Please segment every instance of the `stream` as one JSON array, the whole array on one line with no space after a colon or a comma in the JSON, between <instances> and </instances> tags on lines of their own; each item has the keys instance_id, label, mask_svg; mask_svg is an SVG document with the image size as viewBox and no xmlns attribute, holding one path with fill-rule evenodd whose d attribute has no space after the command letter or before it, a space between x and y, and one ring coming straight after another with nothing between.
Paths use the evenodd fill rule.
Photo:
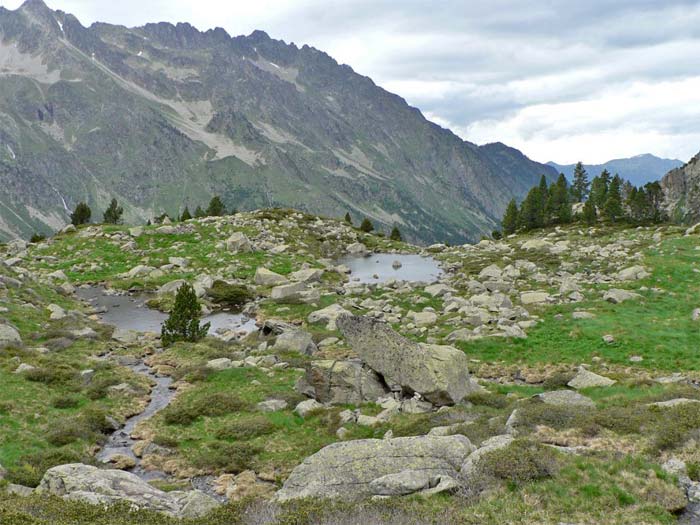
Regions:
<instances>
[{"instance_id":1,"label":"stream","mask_svg":"<svg viewBox=\"0 0 700 525\"><path fill-rule=\"evenodd\" d=\"M103 447L97 455L97 459L103 463L109 463L109 459L117 455L122 455L133 459L136 465L128 470L146 481L169 478L167 474L160 471L146 470L142 467L141 459L134 454L132 446L137 442L131 435L140 422L148 419L169 405L175 394L171 387L173 381L171 377L159 375L140 358L127 366L136 373L146 376L155 384L150 393L150 400L144 411L127 419L123 427L112 433ZM77 290L77 295L94 308L103 323L126 330L159 333L161 325L168 316L163 312L146 307L147 295L115 295L108 293L101 287L86 287ZM234 331L238 333L248 333L256 329L255 320L244 315L227 312L217 312L202 318L202 323L211 322L209 334L216 336L220 333ZM203 480L193 480L193 483L204 489Z\"/></svg>"}]
</instances>

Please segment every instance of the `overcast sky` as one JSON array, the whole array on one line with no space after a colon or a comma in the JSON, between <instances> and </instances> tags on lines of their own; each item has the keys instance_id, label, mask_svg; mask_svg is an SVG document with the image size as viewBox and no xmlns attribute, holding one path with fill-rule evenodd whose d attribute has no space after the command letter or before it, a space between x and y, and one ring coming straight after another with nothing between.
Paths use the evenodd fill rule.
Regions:
<instances>
[{"instance_id":1,"label":"overcast sky","mask_svg":"<svg viewBox=\"0 0 700 525\"><path fill-rule=\"evenodd\" d=\"M421 109L427 117L477 144L498 141L517 147L536 160L571 163L581 159L588 164L647 152L686 161L700 150L700 1L666 0L539 0L254 0L47 0L48 6L75 14L85 26L96 20L132 26L159 21L186 21L203 30L221 25L232 35L248 34L255 29L265 30L273 38L317 47ZM0 0L0 5L14 10L22 0Z\"/></svg>"}]
</instances>

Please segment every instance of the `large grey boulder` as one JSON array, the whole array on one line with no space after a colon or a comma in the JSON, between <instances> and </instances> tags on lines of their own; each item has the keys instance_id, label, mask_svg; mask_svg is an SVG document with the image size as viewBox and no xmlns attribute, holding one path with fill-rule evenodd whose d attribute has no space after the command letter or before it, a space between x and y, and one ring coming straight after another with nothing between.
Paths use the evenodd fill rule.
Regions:
<instances>
[{"instance_id":1,"label":"large grey boulder","mask_svg":"<svg viewBox=\"0 0 700 525\"><path fill-rule=\"evenodd\" d=\"M66 499L83 501L94 504L111 504L121 501L129 502L138 508L157 511L178 517L201 517L220 505L217 501L200 491L182 491L164 492L155 488L132 473L119 470L102 470L92 466L81 464L66 464L49 469L45 474L35 492L39 494L53 495Z\"/></svg>"},{"instance_id":2,"label":"large grey boulder","mask_svg":"<svg viewBox=\"0 0 700 525\"><path fill-rule=\"evenodd\" d=\"M292 330L284 332L277 337L275 344L273 348L279 351L292 351L304 354L311 355L317 351L317 347L309 333L302 330Z\"/></svg>"},{"instance_id":3,"label":"large grey boulder","mask_svg":"<svg viewBox=\"0 0 700 525\"><path fill-rule=\"evenodd\" d=\"M624 302L628 300L640 299L642 295L622 289L617 289L613 288L605 292L603 298L607 301L614 304L618 304Z\"/></svg>"},{"instance_id":4,"label":"large grey boulder","mask_svg":"<svg viewBox=\"0 0 700 525\"><path fill-rule=\"evenodd\" d=\"M606 387L611 386L616 383L616 381L606 377L594 373L582 367L580 367L577 373L566 385L577 390L582 389L596 387Z\"/></svg>"},{"instance_id":5,"label":"large grey boulder","mask_svg":"<svg viewBox=\"0 0 700 525\"><path fill-rule=\"evenodd\" d=\"M271 299L279 303L310 303L318 301L320 297L319 291L311 289L304 282L297 282L297 283L275 286L271 291Z\"/></svg>"},{"instance_id":6,"label":"large grey boulder","mask_svg":"<svg viewBox=\"0 0 700 525\"><path fill-rule=\"evenodd\" d=\"M555 406L581 407L584 408L595 408L595 404L593 400L577 392L570 390L558 390L556 391L550 391L539 394L533 397L544 403Z\"/></svg>"},{"instance_id":7,"label":"large grey boulder","mask_svg":"<svg viewBox=\"0 0 700 525\"><path fill-rule=\"evenodd\" d=\"M339 442L325 447L296 467L276 495L278 502L307 497L334 498L352 501L378 495L403 494L422 491L430 487L432 482L458 478L459 469L466 459L475 449L466 436L457 435L453 436L421 436L386 439L371 439Z\"/></svg>"},{"instance_id":8,"label":"large grey boulder","mask_svg":"<svg viewBox=\"0 0 700 525\"><path fill-rule=\"evenodd\" d=\"M11 346L17 346L22 344L22 340L18 331L13 325L0 323L0 349L5 348Z\"/></svg>"},{"instance_id":9,"label":"large grey boulder","mask_svg":"<svg viewBox=\"0 0 700 525\"><path fill-rule=\"evenodd\" d=\"M265 286L272 286L284 284L288 283L287 278L266 268L262 267L258 267L255 274L254 279L255 284Z\"/></svg>"},{"instance_id":10,"label":"large grey boulder","mask_svg":"<svg viewBox=\"0 0 700 525\"><path fill-rule=\"evenodd\" d=\"M311 363L307 370L304 387L309 386L310 392L304 390L303 393L312 393L313 397L322 403L339 404L358 404L369 401L375 401L379 398L384 396L390 391L377 373L365 366L360 361L351 361L319 360Z\"/></svg>"},{"instance_id":11,"label":"large grey boulder","mask_svg":"<svg viewBox=\"0 0 700 525\"><path fill-rule=\"evenodd\" d=\"M229 252L235 253L252 252L252 246L247 236L241 232L234 232L226 241L226 246Z\"/></svg>"},{"instance_id":12,"label":"large grey boulder","mask_svg":"<svg viewBox=\"0 0 700 525\"><path fill-rule=\"evenodd\" d=\"M342 316L335 322L353 349L366 364L381 375L388 384L399 386L406 395L417 393L435 405L449 405L457 403L473 390L468 371L468 361L465 353L451 346L433 345L413 342L399 335L386 324L370 318L351 316Z\"/></svg>"},{"instance_id":13,"label":"large grey boulder","mask_svg":"<svg viewBox=\"0 0 700 525\"><path fill-rule=\"evenodd\" d=\"M336 322L337 318L343 315L351 315L351 313L340 305L336 303L327 307L310 313L307 319L309 323L326 322L327 324L327 329L332 330L336 330Z\"/></svg>"}]
</instances>

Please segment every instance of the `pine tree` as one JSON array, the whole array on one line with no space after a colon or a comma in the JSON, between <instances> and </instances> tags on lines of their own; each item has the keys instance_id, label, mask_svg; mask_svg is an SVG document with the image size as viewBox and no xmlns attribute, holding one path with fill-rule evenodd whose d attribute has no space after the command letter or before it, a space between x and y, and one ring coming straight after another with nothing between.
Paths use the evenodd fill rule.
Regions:
<instances>
[{"instance_id":1,"label":"pine tree","mask_svg":"<svg viewBox=\"0 0 700 525\"><path fill-rule=\"evenodd\" d=\"M74 211L70 216L72 225L77 226L89 223L91 218L91 210L89 206L84 202L79 202Z\"/></svg>"},{"instance_id":2,"label":"pine tree","mask_svg":"<svg viewBox=\"0 0 700 525\"><path fill-rule=\"evenodd\" d=\"M549 194L549 190L546 177L542 174L539 183L539 190L542 201L541 203L543 211L546 207Z\"/></svg>"},{"instance_id":3,"label":"pine tree","mask_svg":"<svg viewBox=\"0 0 700 525\"><path fill-rule=\"evenodd\" d=\"M517 230L519 217L518 207L515 199L511 199L506 209L502 222L503 233L506 235L511 235Z\"/></svg>"},{"instance_id":4,"label":"pine tree","mask_svg":"<svg viewBox=\"0 0 700 525\"><path fill-rule=\"evenodd\" d=\"M352 219L349 213L350 212L346 212L344 219L347 224L351 225L353 224Z\"/></svg>"},{"instance_id":5,"label":"pine tree","mask_svg":"<svg viewBox=\"0 0 700 525\"><path fill-rule=\"evenodd\" d=\"M219 196L214 196L211 200L206 211L206 216L222 216L226 214L226 210L224 204Z\"/></svg>"},{"instance_id":6,"label":"pine tree","mask_svg":"<svg viewBox=\"0 0 700 525\"><path fill-rule=\"evenodd\" d=\"M597 208L602 210L607 199L607 193L611 178L610 173L605 169L599 176L594 178L591 187L590 195L589 197Z\"/></svg>"},{"instance_id":7,"label":"pine tree","mask_svg":"<svg viewBox=\"0 0 700 525\"><path fill-rule=\"evenodd\" d=\"M597 221L597 214L596 207L590 198L585 201L583 207L582 214L582 218L585 223L589 226L593 226Z\"/></svg>"},{"instance_id":8,"label":"pine tree","mask_svg":"<svg viewBox=\"0 0 700 525\"><path fill-rule=\"evenodd\" d=\"M615 175L609 185L606 200L603 208L603 212L606 218L613 222L615 222L623 216L623 211L621 195L621 187L622 179L617 175Z\"/></svg>"},{"instance_id":9,"label":"pine tree","mask_svg":"<svg viewBox=\"0 0 700 525\"><path fill-rule=\"evenodd\" d=\"M545 208L545 221L549 224L558 224L571 222L571 206L569 196L568 184L564 175L561 173L556 182L549 186L547 202Z\"/></svg>"},{"instance_id":10,"label":"pine tree","mask_svg":"<svg viewBox=\"0 0 700 525\"><path fill-rule=\"evenodd\" d=\"M402 236L399 229L395 224L391 231L390 235L390 239L394 241L403 241Z\"/></svg>"},{"instance_id":11,"label":"pine tree","mask_svg":"<svg viewBox=\"0 0 700 525\"><path fill-rule=\"evenodd\" d=\"M519 224L522 229L527 231L544 226L544 215L543 200L539 186L535 186L529 192L522 204L519 216Z\"/></svg>"},{"instance_id":12,"label":"pine tree","mask_svg":"<svg viewBox=\"0 0 700 525\"><path fill-rule=\"evenodd\" d=\"M647 199L644 190L641 188L632 187L625 201L625 203L629 210L629 218L635 223L643 222L648 211L647 208Z\"/></svg>"},{"instance_id":13,"label":"pine tree","mask_svg":"<svg viewBox=\"0 0 700 525\"><path fill-rule=\"evenodd\" d=\"M180 217L180 221L184 222L185 221L192 219L192 216L187 206L186 206L182 213Z\"/></svg>"},{"instance_id":14,"label":"pine tree","mask_svg":"<svg viewBox=\"0 0 700 525\"><path fill-rule=\"evenodd\" d=\"M168 346L178 341L195 342L206 336L210 327L210 322L200 326L201 309L195 292L191 284L185 283L178 289L175 300L175 304L168 318L163 324L161 330L161 340L164 346Z\"/></svg>"},{"instance_id":15,"label":"pine tree","mask_svg":"<svg viewBox=\"0 0 700 525\"><path fill-rule=\"evenodd\" d=\"M649 209L649 218L653 223L658 223L668 219L663 208L664 197L664 193L660 183L657 181L647 183L644 187L646 193Z\"/></svg>"},{"instance_id":16,"label":"pine tree","mask_svg":"<svg viewBox=\"0 0 700 525\"><path fill-rule=\"evenodd\" d=\"M197 207L195 210L194 217L197 218L201 218L206 216L206 214L204 210L203 210L201 206L197 206Z\"/></svg>"},{"instance_id":17,"label":"pine tree","mask_svg":"<svg viewBox=\"0 0 700 525\"><path fill-rule=\"evenodd\" d=\"M589 193L589 186L588 175L581 162L578 162L575 167L573 176L573 180L571 190L571 196L574 202L583 202Z\"/></svg>"},{"instance_id":18,"label":"pine tree","mask_svg":"<svg viewBox=\"0 0 700 525\"><path fill-rule=\"evenodd\" d=\"M109 206L105 211L103 215L103 222L107 224L119 224L122 222L123 208L118 204L117 200L113 198Z\"/></svg>"},{"instance_id":19,"label":"pine tree","mask_svg":"<svg viewBox=\"0 0 700 525\"><path fill-rule=\"evenodd\" d=\"M360 230L366 233L371 233L374 229L374 227L372 223L369 219L370 218L364 218L360 226Z\"/></svg>"}]
</instances>

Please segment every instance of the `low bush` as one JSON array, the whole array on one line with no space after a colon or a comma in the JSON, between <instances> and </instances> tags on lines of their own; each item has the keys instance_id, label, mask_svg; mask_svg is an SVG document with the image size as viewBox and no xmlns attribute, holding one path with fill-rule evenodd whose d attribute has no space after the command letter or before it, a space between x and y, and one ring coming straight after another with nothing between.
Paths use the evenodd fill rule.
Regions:
<instances>
[{"instance_id":1,"label":"low bush","mask_svg":"<svg viewBox=\"0 0 700 525\"><path fill-rule=\"evenodd\" d=\"M65 395L56 398L52 400L52 407L59 409L67 409L74 408L78 407L80 403L80 399L76 396L69 395Z\"/></svg>"},{"instance_id":2,"label":"low bush","mask_svg":"<svg viewBox=\"0 0 700 525\"><path fill-rule=\"evenodd\" d=\"M260 415L231 422L216 432L216 437L223 440L242 441L248 440L260 436L271 434L276 431L276 426L267 417Z\"/></svg>"},{"instance_id":3,"label":"low bush","mask_svg":"<svg viewBox=\"0 0 700 525\"><path fill-rule=\"evenodd\" d=\"M222 441L218 441L210 443L196 450L191 457L192 464L197 468L203 469L209 471L223 471L231 473L238 473L248 469L252 468L255 455L259 453L262 449L251 445L247 443L230 443Z\"/></svg>"},{"instance_id":4,"label":"low bush","mask_svg":"<svg viewBox=\"0 0 700 525\"><path fill-rule=\"evenodd\" d=\"M46 367L37 367L24 373L26 379L30 381L43 383L49 385L64 384L76 379L77 375L75 371L68 367L58 365L50 368Z\"/></svg>"},{"instance_id":5,"label":"low bush","mask_svg":"<svg viewBox=\"0 0 700 525\"><path fill-rule=\"evenodd\" d=\"M188 400L178 401L162 411L164 419L167 424L190 425L197 419L202 416L215 417L224 415L235 412L246 411L250 409L250 404L242 400L236 395L228 393L213 393L202 397Z\"/></svg>"},{"instance_id":6,"label":"low bush","mask_svg":"<svg viewBox=\"0 0 700 525\"><path fill-rule=\"evenodd\" d=\"M483 474L505 481L514 486L518 486L528 482L552 477L558 470L558 464L556 453L550 448L536 442L525 440L516 440L507 447L489 452L483 455L479 464L480 469Z\"/></svg>"},{"instance_id":7,"label":"low bush","mask_svg":"<svg viewBox=\"0 0 700 525\"><path fill-rule=\"evenodd\" d=\"M495 393L481 391L479 392L474 392L468 395L466 399L475 406L486 406L491 408L502 409L508 406L509 403L507 398L503 395Z\"/></svg>"},{"instance_id":8,"label":"low bush","mask_svg":"<svg viewBox=\"0 0 700 525\"><path fill-rule=\"evenodd\" d=\"M238 309L254 298L253 294L245 285L231 284L221 280L217 280L207 292L213 302L231 308Z\"/></svg>"},{"instance_id":9,"label":"low bush","mask_svg":"<svg viewBox=\"0 0 700 525\"><path fill-rule=\"evenodd\" d=\"M44 450L29 454L20 457L15 466L8 468L8 473L7 478L9 482L30 487L36 487L47 470L52 467L70 463L84 463L91 464L93 461L90 457L69 449L62 448Z\"/></svg>"}]
</instances>

